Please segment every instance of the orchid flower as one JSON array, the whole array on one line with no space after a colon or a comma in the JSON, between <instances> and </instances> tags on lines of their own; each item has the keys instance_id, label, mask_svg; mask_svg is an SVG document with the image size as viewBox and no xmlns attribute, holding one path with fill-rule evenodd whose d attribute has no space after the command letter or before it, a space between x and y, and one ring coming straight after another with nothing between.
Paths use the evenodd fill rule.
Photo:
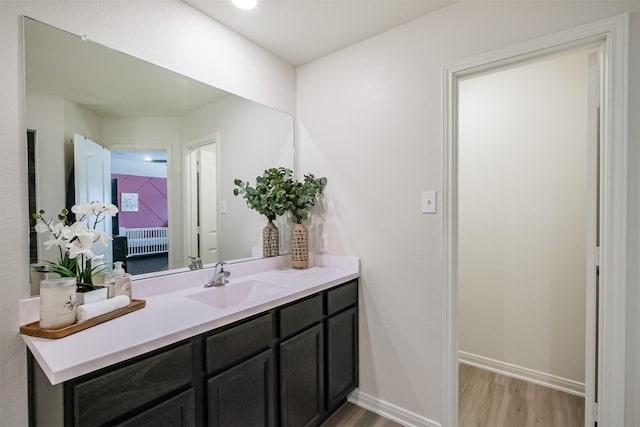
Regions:
<instances>
[{"instance_id":1,"label":"orchid flower","mask_svg":"<svg viewBox=\"0 0 640 427\"><path fill-rule=\"evenodd\" d=\"M35 226L35 231L39 233L41 233L51 231L51 228L47 224L42 222L38 222Z\"/></svg>"},{"instance_id":2,"label":"orchid flower","mask_svg":"<svg viewBox=\"0 0 640 427\"><path fill-rule=\"evenodd\" d=\"M111 236L110 236L105 233L98 230L94 230L94 242L100 241L103 245L108 246L110 240L113 240Z\"/></svg>"},{"instance_id":3,"label":"orchid flower","mask_svg":"<svg viewBox=\"0 0 640 427\"><path fill-rule=\"evenodd\" d=\"M101 231L96 229L97 225L109 216L115 216L118 212L118 208L114 204L95 201L90 203L77 204L70 209L79 219L71 225L67 225L68 211L64 208L57 218L62 221L53 225L53 219L47 220L44 216L45 212L41 210L31 216L36 220L35 231L39 233L50 232L50 238L43 243L45 248L49 249L57 246L60 250L60 262L48 262L52 271L65 275L76 276L80 282L91 283L92 267L92 260L98 258L93 251L93 244L99 242L107 247L112 237Z\"/></svg>"},{"instance_id":4,"label":"orchid flower","mask_svg":"<svg viewBox=\"0 0 640 427\"><path fill-rule=\"evenodd\" d=\"M82 204L74 205L71 209L72 212L78 216L78 215L83 216L88 216L93 214L93 208L90 203L84 203Z\"/></svg>"},{"instance_id":5,"label":"orchid flower","mask_svg":"<svg viewBox=\"0 0 640 427\"><path fill-rule=\"evenodd\" d=\"M91 234L87 233L88 234L82 234L77 236L68 244L66 246L69 252L69 258L72 259L76 258L80 255L86 256L88 259L92 259L94 256L92 249L93 242L93 238Z\"/></svg>"}]
</instances>

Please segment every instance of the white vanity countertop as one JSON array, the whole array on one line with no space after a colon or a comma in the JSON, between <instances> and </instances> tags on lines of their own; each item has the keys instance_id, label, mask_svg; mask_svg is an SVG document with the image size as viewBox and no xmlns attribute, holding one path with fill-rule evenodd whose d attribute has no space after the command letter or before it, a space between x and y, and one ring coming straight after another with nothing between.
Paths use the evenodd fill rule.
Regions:
<instances>
[{"instance_id":1,"label":"white vanity countertop","mask_svg":"<svg viewBox=\"0 0 640 427\"><path fill-rule=\"evenodd\" d=\"M21 335L51 383L56 384L217 328L359 277L359 258L315 255L314 266L304 270L294 270L288 267L288 257L284 256L231 264L224 268L232 273L227 287L252 281L263 282L256 284L258 292L227 308L218 308L188 296L198 294L208 299L209 295L202 292L217 292L223 288L204 288L203 284L210 280L213 270L209 268L134 281L133 298L147 300L144 308L60 339L47 339ZM38 319L38 297L20 301L21 325ZM272 292L264 292L263 289L276 289Z\"/></svg>"}]
</instances>

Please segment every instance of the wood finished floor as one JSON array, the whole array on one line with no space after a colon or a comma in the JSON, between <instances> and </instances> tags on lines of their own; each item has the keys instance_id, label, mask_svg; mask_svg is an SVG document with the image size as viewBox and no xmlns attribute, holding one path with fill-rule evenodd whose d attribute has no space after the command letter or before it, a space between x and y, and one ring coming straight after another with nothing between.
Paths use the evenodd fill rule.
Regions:
<instances>
[{"instance_id":1,"label":"wood finished floor","mask_svg":"<svg viewBox=\"0 0 640 427\"><path fill-rule=\"evenodd\" d=\"M584 425L584 399L573 395L463 364L459 364L459 427L468 427L576 427Z\"/></svg>"},{"instance_id":2,"label":"wood finished floor","mask_svg":"<svg viewBox=\"0 0 640 427\"><path fill-rule=\"evenodd\" d=\"M402 427L402 425L378 415L372 412L348 402L346 402L320 426L323 427Z\"/></svg>"}]
</instances>

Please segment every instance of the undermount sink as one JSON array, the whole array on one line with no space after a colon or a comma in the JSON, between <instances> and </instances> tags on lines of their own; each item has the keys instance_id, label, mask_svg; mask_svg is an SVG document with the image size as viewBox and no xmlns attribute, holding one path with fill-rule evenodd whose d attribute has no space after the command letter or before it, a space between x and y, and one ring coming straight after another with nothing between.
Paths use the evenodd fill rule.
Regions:
<instances>
[{"instance_id":1,"label":"undermount sink","mask_svg":"<svg viewBox=\"0 0 640 427\"><path fill-rule=\"evenodd\" d=\"M209 288L203 291L189 295L187 297L220 309L226 309L244 303L264 299L266 301L271 300L273 296L282 293L289 288L257 280L249 280L242 282L229 284L222 286Z\"/></svg>"}]
</instances>

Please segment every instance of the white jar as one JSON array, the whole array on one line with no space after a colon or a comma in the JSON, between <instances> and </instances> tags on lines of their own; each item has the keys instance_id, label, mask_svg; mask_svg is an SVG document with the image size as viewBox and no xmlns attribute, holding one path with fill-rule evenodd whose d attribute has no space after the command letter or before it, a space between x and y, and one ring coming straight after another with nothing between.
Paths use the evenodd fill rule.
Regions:
<instances>
[{"instance_id":1,"label":"white jar","mask_svg":"<svg viewBox=\"0 0 640 427\"><path fill-rule=\"evenodd\" d=\"M62 277L64 278L49 278L41 281L40 286L40 327L44 329L59 329L75 323L76 317L76 278Z\"/></svg>"}]
</instances>

